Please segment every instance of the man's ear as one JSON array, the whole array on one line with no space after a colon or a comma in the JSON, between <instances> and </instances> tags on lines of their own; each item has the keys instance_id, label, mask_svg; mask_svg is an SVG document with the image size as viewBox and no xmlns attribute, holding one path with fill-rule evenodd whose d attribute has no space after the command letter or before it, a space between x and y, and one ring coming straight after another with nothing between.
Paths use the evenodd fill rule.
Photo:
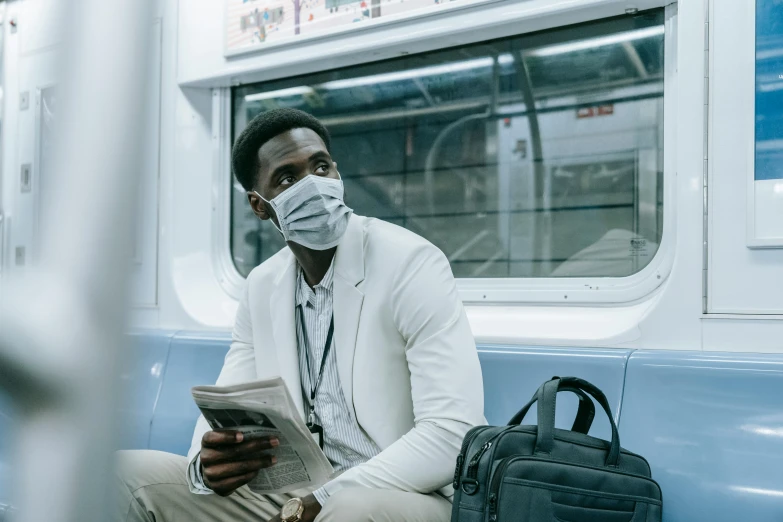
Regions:
<instances>
[{"instance_id":1,"label":"man's ear","mask_svg":"<svg viewBox=\"0 0 783 522\"><path fill-rule=\"evenodd\" d=\"M247 194L247 195L250 206L256 216L263 220L267 220L271 218L267 211L265 202L254 192L250 191Z\"/></svg>"}]
</instances>

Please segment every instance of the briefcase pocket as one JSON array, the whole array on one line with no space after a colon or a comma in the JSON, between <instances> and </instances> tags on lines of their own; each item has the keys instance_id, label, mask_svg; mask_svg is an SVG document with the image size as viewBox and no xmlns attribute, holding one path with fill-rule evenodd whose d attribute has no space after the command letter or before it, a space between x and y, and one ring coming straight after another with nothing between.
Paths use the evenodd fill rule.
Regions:
<instances>
[{"instance_id":1,"label":"briefcase pocket","mask_svg":"<svg viewBox=\"0 0 783 522\"><path fill-rule=\"evenodd\" d=\"M646 522L648 518L649 499L625 495L601 492L513 478L505 478L501 486L497 499L496 517L490 516L490 521L505 522Z\"/></svg>"}]
</instances>

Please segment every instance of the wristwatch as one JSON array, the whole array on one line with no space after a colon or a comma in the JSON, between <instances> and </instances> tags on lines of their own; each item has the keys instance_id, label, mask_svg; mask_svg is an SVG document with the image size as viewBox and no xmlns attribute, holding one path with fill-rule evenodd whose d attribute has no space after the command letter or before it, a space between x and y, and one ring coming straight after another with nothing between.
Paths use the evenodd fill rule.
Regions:
<instances>
[{"instance_id":1,"label":"wristwatch","mask_svg":"<svg viewBox=\"0 0 783 522\"><path fill-rule=\"evenodd\" d=\"M292 498L283 505L281 512L281 518L282 522L298 522L301 520L304 509L304 505L301 498Z\"/></svg>"}]
</instances>

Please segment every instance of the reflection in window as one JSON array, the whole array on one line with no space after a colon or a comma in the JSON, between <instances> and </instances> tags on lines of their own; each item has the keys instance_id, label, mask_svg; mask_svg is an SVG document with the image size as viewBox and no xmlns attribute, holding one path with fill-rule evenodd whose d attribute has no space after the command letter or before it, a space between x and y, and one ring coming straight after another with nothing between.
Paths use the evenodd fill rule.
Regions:
<instances>
[{"instance_id":1,"label":"reflection in window","mask_svg":"<svg viewBox=\"0 0 783 522\"><path fill-rule=\"evenodd\" d=\"M755 167L755 180L783 179L783 2L772 0L756 0L756 82L755 105L755 138L756 142Z\"/></svg>"},{"instance_id":2,"label":"reflection in window","mask_svg":"<svg viewBox=\"0 0 783 522\"><path fill-rule=\"evenodd\" d=\"M345 183L346 201L357 213L386 220L424 236L444 251L457 277L531 277L628 276L648 265L660 242L662 227L664 44L663 10L652 10L640 14L294 78L234 88L234 136L257 114L276 107L295 107L319 116L333 135L332 152ZM272 224L260 221L251 213L244 190L235 181L232 202L232 254L237 268L244 275L284 246Z\"/></svg>"}]
</instances>

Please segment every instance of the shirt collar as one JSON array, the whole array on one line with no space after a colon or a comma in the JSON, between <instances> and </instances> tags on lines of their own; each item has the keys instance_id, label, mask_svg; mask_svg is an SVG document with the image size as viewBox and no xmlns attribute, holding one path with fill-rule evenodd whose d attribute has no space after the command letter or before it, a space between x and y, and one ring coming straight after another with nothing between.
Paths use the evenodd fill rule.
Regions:
<instances>
[{"instance_id":1,"label":"shirt collar","mask_svg":"<svg viewBox=\"0 0 783 522\"><path fill-rule=\"evenodd\" d=\"M333 286L334 270L334 257L329 268L320 283L311 289L307 283L301 266L297 263L297 279L296 302L296 306L300 306L309 303L314 305L315 297L315 292L320 289L322 290L331 291Z\"/></svg>"}]
</instances>

